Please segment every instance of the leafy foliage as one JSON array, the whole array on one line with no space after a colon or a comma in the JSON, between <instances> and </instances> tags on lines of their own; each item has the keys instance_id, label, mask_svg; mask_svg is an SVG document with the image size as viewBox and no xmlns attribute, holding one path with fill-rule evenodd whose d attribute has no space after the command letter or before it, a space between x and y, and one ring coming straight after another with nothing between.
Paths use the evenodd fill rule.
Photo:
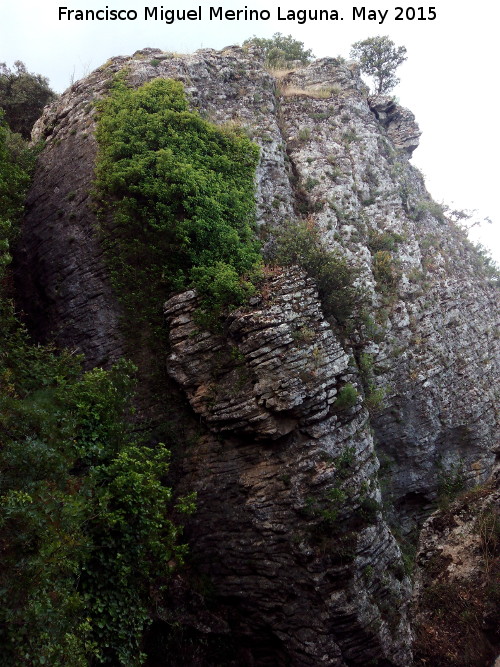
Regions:
<instances>
[{"instance_id":1,"label":"leafy foliage","mask_svg":"<svg viewBox=\"0 0 500 667\"><path fill-rule=\"evenodd\" d=\"M265 56L268 65L277 68L286 66L295 61L306 64L311 61L313 57L312 50L304 48L304 43L294 39L291 35L286 36L278 32L274 34L272 38L259 38L255 36L243 42L243 46L256 46L260 48Z\"/></svg>"},{"instance_id":2,"label":"leafy foliage","mask_svg":"<svg viewBox=\"0 0 500 667\"><path fill-rule=\"evenodd\" d=\"M25 193L30 181L30 171L33 164L32 155L19 135L13 134L5 124L3 115L0 109L0 281L10 258L8 250L15 228L13 224L22 213Z\"/></svg>"},{"instance_id":3,"label":"leafy foliage","mask_svg":"<svg viewBox=\"0 0 500 667\"><path fill-rule=\"evenodd\" d=\"M398 244L404 241L404 237L397 233L389 231L380 231L372 228L368 230L368 247L372 254L381 251L394 252L397 248Z\"/></svg>"},{"instance_id":4,"label":"leafy foliage","mask_svg":"<svg viewBox=\"0 0 500 667\"><path fill-rule=\"evenodd\" d=\"M126 87L122 81L117 80L109 97L101 103L97 138L101 149L96 174L96 192L104 213L112 212L112 221L105 222L107 253L112 269L112 279L117 292L136 316L141 313L149 321L159 321L159 305L170 293L194 284L215 310L239 304L253 288L250 282L240 277L252 273L260 262L258 246L253 234L254 208L254 177L259 149L236 130L221 129L203 119L197 112L189 110L181 82L157 79L135 90Z\"/></svg>"},{"instance_id":5,"label":"leafy foliage","mask_svg":"<svg viewBox=\"0 0 500 667\"><path fill-rule=\"evenodd\" d=\"M325 244L316 225L312 219L289 222L283 225L276 233L274 241L276 248L274 260L277 264L288 265L294 264L300 266L308 272L316 281L321 302L326 316L332 316L340 323L344 323L363 303L365 298L363 292L356 284L359 273L357 269L348 263L345 257L338 251L329 249Z\"/></svg>"},{"instance_id":6,"label":"leafy foliage","mask_svg":"<svg viewBox=\"0 0 500 667\"><path fill-rule=\"evenodd\" d=\"M397 261L392 252L385 250L380 250L374 253L372 263L373 274L377 284L377 288L382 292L386 294L394 293L399 283L401 276L401 270Z\"/></svg>"},{"instance_id":7,"label":"leafy foliage","mask_svg":"<svg viewBox=\"0 0 500 667\"><path fill-rule=\"evenodd\" d=\"M0 490L0 540L5 561L0 578L3 599L0 628L7 664L63 664L86 665L90 656L98 664L142 665L140 642L148 619L150 586L160 586L169 574L169 563L183 554L176 546L178 530L166 515L172 492L162 483L168 467L168 451L161 443L153 449L135 440L124 417L133 387L133 367L124 360L109 372L98 368L82 375L78 358L61 359L45 348L26 346L40 365L45 364L44 386L28 391L24 377L8 365L13 353L3 360L2 377L10 380L0 401L1 425L3 436L0 465L3 472ZM16 356L23 356L23 348L15 347Z\"/></svg>"},{"instance_id":8,"label":"leafy foliage","mask_svg":"<svg viewBox=\"0 0 500 667\"><path fill-rule=\"evenodd\" d=\"M395 71L406 59L406 48L403 46L397 47L391 39L387 36L376 36L354 43L351 48L351 57L360 63L361 71L374 78L376 86L375 89L375 94L384 94L390 91L399 83L399 79L395 75Z\"/></svg>"},{"instance_id":9,"label":"leafy foliage","mask_svg":"<svg viewBox=\"0 0 500 667\"><path fill-rule=\"evenodd\" d=\"M39 74L29 73L24 63L16 60L13 71L4 63L0 63L0 106L5 112L6 119L12 131L21 134L25 139L29 139L32 127L41 114L43 107L52 101L56 96L49 86L48 79Z\"/></svg>"},{"instance_id":10,"label":"leafy foliage","mask_svg":"<svg viewBox=\"0 0 500 667\"><path fill-rule=\"evenodd\" d=\"M365 391L365 405L370 412L376 412L383 404L386 393L386 388L377 386L373 357L370 353L365 352L361 352L358 357L357 362L363 387Z\"/></svg>"},{"instance_id":11,"label":"leafy foliage","mask_svg":"<svg viewBox=\"0 0 500 667\"><path fill-rule=\"evenodd\" d=\"M356 389L352 383L348 383L343 387L341 388L339 392L336 400L334 404L334 408L338 410L346 410L352 407L357 403L359 395Z\"/></svg>"},{"instance_id":12,"label":"leafy foliage","mask_svg":"<svg viewBox=\"0 0 500 667\"><path fill-rule=\"evenodd\" d=\"M142 665L141 642L143 631L148 622L151 588L162 588L174 563L181 561L183 550L177 543L179 530L170 520L171 490L163 483L168 466L168 452L162 443L153 448L133 437L127 417L134 386L134 366L123 360L108 372L98 368L83 374L80 358L68 353L57 354L48 346L33 346L17 320L8 293L9 243L15 232L29 178L31 156L7 128L0 126L0 333L0 550L3 558L0 573L0 664L10 667L44 665L81 667L97 664ZM188 498L178 510L193 509Z\"/></svg>"}]
</instances>

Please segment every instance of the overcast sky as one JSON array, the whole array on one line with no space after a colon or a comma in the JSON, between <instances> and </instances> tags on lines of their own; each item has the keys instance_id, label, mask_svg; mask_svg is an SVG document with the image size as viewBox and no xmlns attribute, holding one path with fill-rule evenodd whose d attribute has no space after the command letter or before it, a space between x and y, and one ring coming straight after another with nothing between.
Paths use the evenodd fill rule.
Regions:
<instances>
[{"instance_id":1,"label":"overcast sky","mask_svg":"<svg viewBox=\"0 0 500 667\"><path fill-rule=\"evenodd\" d=\"M115 55L129 55L143 47L156 47L166 51L188 52L207 47L219 49L230 44L236 44L253 35L269 38L275 32L292 35L313 50L316 57L348 55L351 43L370 36L389 35L396 44L406 46L408 59L397 71L402 83L393 91L402 104L414 112L423 134L412 161L425 175L428 189L436 200L459 208L477 209L479 218L490 217L493 222L480 228L481 241L490 247L496 259L500 262L500 217L498 156L500 152L498 109L498 42L499 4L490 0L477 0L466 3L455 0L431 0L429 5L401 3L402 8L415 7L416 19L395 20L398 0L365 5L339 0L284 1L242 0L164 0L163 5L143 0L102 0L0 0L0 60L12 65L15 60L23 60L30 71L46 75L55 91L61 92L69 85L72 77L79 78ZM59 6L71 9L129 9L138 12L135 21L91 21L59 20ZM178 10L196 8L202 6L202 21L176 22L170 25L160 21L144 20L144 6ZM269 10L270 20L209 21L209 7L228 9ZM305 8L337 10L343 21L306 21L278 20L278 6L282 15ZM353 19L353 6L387 13L384 21ZM428 7L434 7L435 20L417 20L422 5L422 16L430 16Z\"/></svg>"}]
</instances>

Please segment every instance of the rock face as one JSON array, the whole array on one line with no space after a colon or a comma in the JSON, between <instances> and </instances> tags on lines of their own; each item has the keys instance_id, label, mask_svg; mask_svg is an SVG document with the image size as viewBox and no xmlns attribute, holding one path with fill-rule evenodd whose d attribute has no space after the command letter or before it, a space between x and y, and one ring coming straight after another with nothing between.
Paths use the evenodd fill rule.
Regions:
<instances>
[{"instance_id":1,"label":"rock face","mask_svg":"<svg viewBox=\"0 0 500 667\"><path fill-rule=\"evenodd\" d=\"M61 99L49 112L46 122L34 130L34 140L48 142L38 161L37 174L28 197L21 245L14 259L20 306L28 316L28 324L42 341L54 339L58 345L84 352L88 366L106 365L120 357L123 352L123 343L117 322L121 314L118 302L112 292L104 270L103 255L96 233L97 223L90 196L93 178L93 168L97 147L93 134L95 128L92 101L106 90L105 81L91 91L77 95L78 83L74 88L74 93Z\"/></svg>"},{"instance_id":2,"label":"rock face","mask_svg":"<svg viewBox=\"0 0 500 667\"><path fill-rule=\"evenodd\" d=\"M348 409L336 409L335 399L339 388L357 380L356 370L323 318L314 283L296 268L268 276L261 294L248 308L233 312L224 323L224 335L198 331L193 318L197 303L194 291L173 297L166 305L172 351L169 360L169 372L180 383L194 409L219 438L205 437L188 456L188 473L183 484L197 492L199 509L194 529L197 554L211 554L201 568L214 581L221 599L234 601L244 620L243 634L264 638L257 664L323 665L365 665L371 663L402 665L410 664L410 637L407 616L409 581L404 571L399 549L382 518L376 459L367 413L360 402Z\"/></svg>"},{"instance_id":3,"label":"rock face","mask_svg":"<svg viewBox=\"0 0 500 667\"><path fill-rule=\"evenodd\" d=\"M415 623L417 636L416 649L416 664L434 664L454 666L474 665L478 667L490 667L500 654L500 487L500 474L485 487L471 491L445 509L435 513L424 524L419 543L414 600Z\"/></svg>"},{"instance_id":4,"label":"rock face","mask_svg":"<svg viewBox=\"0 0 500 667\"><path fill-rule=\"evenodd\" d=\"M385 129L395 148L405 153L408 158L412 157L413 151L419 146L419 138L421 133L413 115L408 109L404 109L394 102L393 98L379 95L370 97L368 101L370 108Z\"/></svg>"},{"instance_id":5,"label":"rock face","mask_svg":"<svg viewBox=\"0 0 500 667\"><path fill-rule=\"evenodd\" d=\"M280 272L266 283L264 296L252 299L249 312L235 312L226 322L226 335L219 338L208 332L198 333L192 317L197 305L195 292L189 292L173 298L166 306L166 314L169 320L172 351L169 360L169 373L183 388L193 409L205 419L212 432L237 435L249 434L258 439L276 439L297 429L314 432L315 425L327 416L336 396L338 378L347 373L349 358L335 339L331 329L323 317L313 281L299 270ZM223 358L230 350L229 358Z\"/></svg>"},{"instance_id":6,"label":"rock face","mask_svg":"<svg viewBox=\"0 0 500 667\"><path fill-rule=\"evenodd\" d=\"M380 487L393 508L393 518L403 533L411 531L432 507L443 479L459 471L468 484L486 480L499 453L498 392L500 370L498 290L483 258L428 195L421 175L407 161L418 144L419 131L412 114L385 97L369 98L355 64L327 58L290 71L270 74L256 53L231 46L220 52L207 49L182 57L152 49L113 59L71 88L38 120L33 137L47 142L41 153L16 258L18 300L35 335L84 352L89 366L105 365L122 355L126 345L120 326L121 312L106 275L90 193L96 152L94 103L108 91L114 75L123 70L131 87L160 76L182 81L193 106L216 123L243 126L262 149L256 184L257 220L270 258L273 252L273 227L297 216L318 227L326 245L343 253L358 268L370 305L336 336L323 316L313 281L297 268L269 271L262 291L247 308L230 314L220 335L198 331L193 320L197 297L192 291L173 297L166 306L171 345L168 368L204 430L199 442L183 453L179 489L197 490L199 508L189 527L190 547L226 604L235 610L232 632L250 642L248 664L340 665L411 665L407 611L409 584L401 565L401 554L380 511ZM346 384L357 388L358 403L342 411L336 401Z\"/></svg>"}]
</instances>

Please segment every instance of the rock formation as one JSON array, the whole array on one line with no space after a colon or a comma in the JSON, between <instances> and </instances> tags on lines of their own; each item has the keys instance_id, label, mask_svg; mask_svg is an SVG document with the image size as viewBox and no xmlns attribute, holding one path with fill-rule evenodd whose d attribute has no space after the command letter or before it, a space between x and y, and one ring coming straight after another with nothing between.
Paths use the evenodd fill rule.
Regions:
<instances>
[{"instance_id":1,"label":"rock formation","mask_svg":"<svg viewBox=\"0 0 500 667\"><path fill-rule=\"evenodd\" d=\"M474 489L430 517L425 523L421 533L417 558L418 565L414 596L417 664L434 664L454 666L478 664L492 665L497 656L500 639L500 505L499 475L487 485Z\"/></svg>"},{"instance_id":2,"label":"rock formation","mask_svg":"<svg viewBox=\"0 0 500 667\"><path fill-rule=\"evenodd\" d=\"M418 144L419 131L412 114L386 97L369 98L355 64L328 57L291 71L269 73L253 51L231 46L220 52L207 49L183 57L148 48L129 57L114 58L68 90L38 121L32 138L44 140L16 258L18 301L34 334L85 353L88 366L106 365L123 354L126 344L119 320L122 314L106 274L91 193L96 150L94 102L105 95L116 72L124 72L131 87L160 76L182 81L193 106L216 123L242 125L262 150L256 184L257 222L272 257L273 228L294 217L306 217L319 228L325 245L341 251L358 269L370 306L363 316L333 329L324 317L313 280L296 267L268 270L261 293L227 317L219 334L198 330L193 317L198 298L192 290L175 296L165 305L170 338L168 369L204 430L195 446L186 447L180 466L179 488L198 491L198 510L187 527L191 551L215 586L217 599L232 610L230 632L247 640L246 664L341 665L412 665L408 612L410 585L398 546L381 511L382 485L390 519L408 534L431 509L443 478L459 471L467 484L486 481L499 454L498 421L499 345L497 288L483 259L427 194L421 174L407 161ZM346 384L357 390L356 404L342 409L337 401Z\"/></svg>"},{"instance_id":3,"label":"rock formation","mask_svg":"<svg viewBox=\"0 0 500 667\"><path fill-rule=\"evenodd\" d=\"M271 627L281 650L296 665L364 664L383 657L392 664L409 664L409 637L406 616L409 583L402 565L399 550L380 514L380 495L376 478L377 464L366 410L360 404L335 415L335 398L339 387L356 378L355 370L323 318L312 281L299 271L291 270L271 276L262 292L267 295L254 300L250 307L232 313L225 324L225 336L199 332L193 320L196 298L192 291L173 298L166 305L172 351L169 360L170 372L186 393L194 410L204 419L210 430L225 439L205 438L190 456L186 488L196 489L199 501L197 549L212 556L203 568L216 583L221 597L239 600L249 632L265 635ZM271 653L267 658L270 664L278 658Z\"/></svg>"}]
</instances>

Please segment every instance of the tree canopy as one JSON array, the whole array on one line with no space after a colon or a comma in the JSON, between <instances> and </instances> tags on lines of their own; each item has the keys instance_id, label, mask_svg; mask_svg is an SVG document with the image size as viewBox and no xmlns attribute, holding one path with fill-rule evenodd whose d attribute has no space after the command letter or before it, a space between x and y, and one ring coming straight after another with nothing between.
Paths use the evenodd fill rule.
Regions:
<instances>
[{"instance_id":1,"label":"tree canopy","mask_svg":"<svg viewBox=\"0 0 500 667\"><path fill-rule=\"evenodd\" d=\"M5 111L5 118L11 130L22 135L25 139L29 139L33 125L40 115L45 105L52 101L56 96L49 86L48 79L40 74L29 73L23 62L17 60L14 64L14 69L10 69L5 63L0 63L0 107Z\"/></svg>"},{"instance_id":2,"label":"tree canopy","mask_svg":"<svg viewBox=\"0 0 500 667\"><path fill-rule=\"evenodd\" d=\"M375 81L375 94L383 94L389 92L399 83L399 79L395 75L395 71L406 59L406 48L403 46L397 47L391 39L387 36L373 37L354 43L351 48L351 57L360 63L361 71L372 77Z\"/></svg>"},{"instance_id":3,"label":"tree canopy","mask_svg":"<svg viewBox=\"0 0 500 667\"><path fill-rule=\"evenodd\" d=\"M266 58L268 64L273 67L279 67L298 61L305 64L311 61L314 56L311 49L304 49L304 43L294 39L291 35L286 36L280 33L275 33L271 39L259 38L255 36L243 42L243 46L248 46L252 45L261 48Z\"/></svg>"}]
</instances>

